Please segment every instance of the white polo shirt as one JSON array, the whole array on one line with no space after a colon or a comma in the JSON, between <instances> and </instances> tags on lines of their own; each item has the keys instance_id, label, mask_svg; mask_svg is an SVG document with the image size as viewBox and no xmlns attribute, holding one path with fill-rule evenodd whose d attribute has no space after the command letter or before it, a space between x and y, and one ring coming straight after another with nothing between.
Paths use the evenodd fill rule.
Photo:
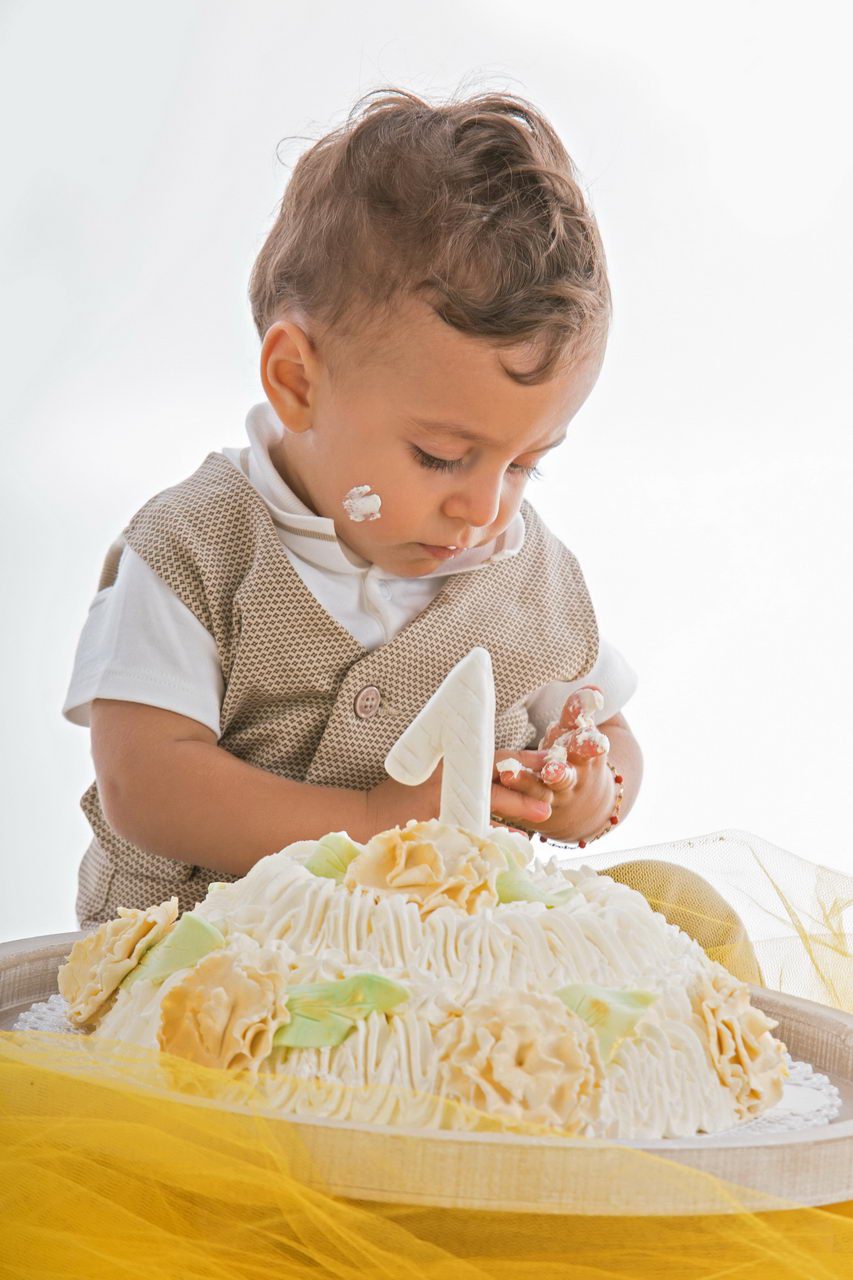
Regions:
<instances>
[{"instance_id":1,"label":"white polo shirt","mask_svg":"<svg viewBox=\"0 0 853 1280\"><path fill-rule=\"evenodd\" d=\"M219 738L224 682L214 638L155 572L129 547L124 548L114 584L95 595L77 645L73 670L62 714L71 723L88 727L91 701L96 697L135 701L171 710L207 725ZM299 500L273 465L269 455L270 445L281 438L284 428L268 401L253 406L245 419L249 446L222 448L223 455L245 475L267 505L285 554L319 603L369 651L387 643L431 602L446 575L472 571L518 553L525 537L521 512L496 540L457 555L416 579L396 576L363 559L337 537L333 520L315 514ZM599 723L618 712L636 689L637 677L621 654L601 637L597 663L587 675L574 683L554 682L532 691L525 704L540 736L558 714L568 693L581 685L595 682L604 692L605 704L595 717Z\"/></svg>"}]
</instances>

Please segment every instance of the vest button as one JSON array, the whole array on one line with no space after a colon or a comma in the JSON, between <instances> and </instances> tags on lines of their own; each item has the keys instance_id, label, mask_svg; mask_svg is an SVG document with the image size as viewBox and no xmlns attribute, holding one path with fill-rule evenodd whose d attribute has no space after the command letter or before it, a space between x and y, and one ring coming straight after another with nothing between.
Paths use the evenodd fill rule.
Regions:
<instances>
[{"instance_id":1,"label":"vest button","mask_svg":"<svg viewBox=\"0 0 853 1280\"><path fill-rule=\"evenodd\" d=\"M380 704L381 698L380 690L376 686L368 685L360 691L354 701L354 709L357 716L364 719L369 718L376 714Z\"/></svg>"}]
</instances>

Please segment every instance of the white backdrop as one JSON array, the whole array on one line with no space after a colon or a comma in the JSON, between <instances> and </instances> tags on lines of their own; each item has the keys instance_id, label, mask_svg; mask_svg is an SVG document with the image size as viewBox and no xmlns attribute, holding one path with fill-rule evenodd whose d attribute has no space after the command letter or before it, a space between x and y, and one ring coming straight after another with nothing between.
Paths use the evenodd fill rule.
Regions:
<instances>
[{"instance_id":1,"label":"white backdrop","mask_svg":"<svg viewBox=\"0 0 853 1280\"><path fill-rule=\"evenodd\" d=\"M88 733L60 717L76 644L108 545L147 497L187 476L210 450L243 443L245 411L260 396L258 345L246 297L248 275L296 156L369 89L396 84L429 96L501 88L532 99L554 122L580 169L605 239L615 303L613 335L599 384L527 494L582 563L604 633L625 653L641 680L625 711L645 753L645 780L633 813L607 840L624 849L732 826L754 832L801 855L853 873L848 817L853 723L851 585L851 98L844 4L674 3L433 0L428 7L383 0L303 6L268 1L8 2L0 8L0 108L5 196L0 213L2 324L3 731L4 827L0 939L74 928L75 873L89 834L78 800L93 776Z\"/></svg>"}]
</instances>

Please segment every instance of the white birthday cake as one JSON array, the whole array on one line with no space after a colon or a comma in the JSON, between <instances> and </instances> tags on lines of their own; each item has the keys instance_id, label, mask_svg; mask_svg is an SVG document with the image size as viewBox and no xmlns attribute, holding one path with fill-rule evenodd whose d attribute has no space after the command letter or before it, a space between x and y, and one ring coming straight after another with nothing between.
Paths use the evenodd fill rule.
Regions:
<instances>
[{"instance_id":1,"label":"white birthday cake","mask_svg":"<svg viewBox=\"0 0 853 1280\"><path fill-rule=\"evenodd\" d=\"M58 979L73 1024L94 1033L226 1071L226 1079L253 1080L282 1114L316 1114L352 1121L428 1128L539 1125L573 1136L650 1139L714 1133L755 1117L779 1102L787 1072L785 1046L771 1034L777 1024L751 1005L747 988L632 889L586 867L568 869L538 861L532 843L520 833L493 826L483 835L434 819L385 830L362 845L340 831L265 856L238 882L213 885L204 901L179 917L176 898L145 910L129 909L76 944Z\"/></svg>"}]
</instances>

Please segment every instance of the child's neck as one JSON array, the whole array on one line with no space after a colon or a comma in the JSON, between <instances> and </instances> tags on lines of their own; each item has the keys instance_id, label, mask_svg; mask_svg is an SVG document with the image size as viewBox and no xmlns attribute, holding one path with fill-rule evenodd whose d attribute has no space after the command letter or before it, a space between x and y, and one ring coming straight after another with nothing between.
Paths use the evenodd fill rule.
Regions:
<instances>
[{"instance_id":1,"label":"child's neck","mask_svg":"<svg viewBox=\"0 0 853 1280\"><path fill-rule=\"evenodd\" d=\"M269 458L280 477L300 501L315 515L320 515L315 506L307 489L301 479L291 457L286 456L286 432L279 442L271 444L269 448Z\"/></svg>"}]
</instances>

